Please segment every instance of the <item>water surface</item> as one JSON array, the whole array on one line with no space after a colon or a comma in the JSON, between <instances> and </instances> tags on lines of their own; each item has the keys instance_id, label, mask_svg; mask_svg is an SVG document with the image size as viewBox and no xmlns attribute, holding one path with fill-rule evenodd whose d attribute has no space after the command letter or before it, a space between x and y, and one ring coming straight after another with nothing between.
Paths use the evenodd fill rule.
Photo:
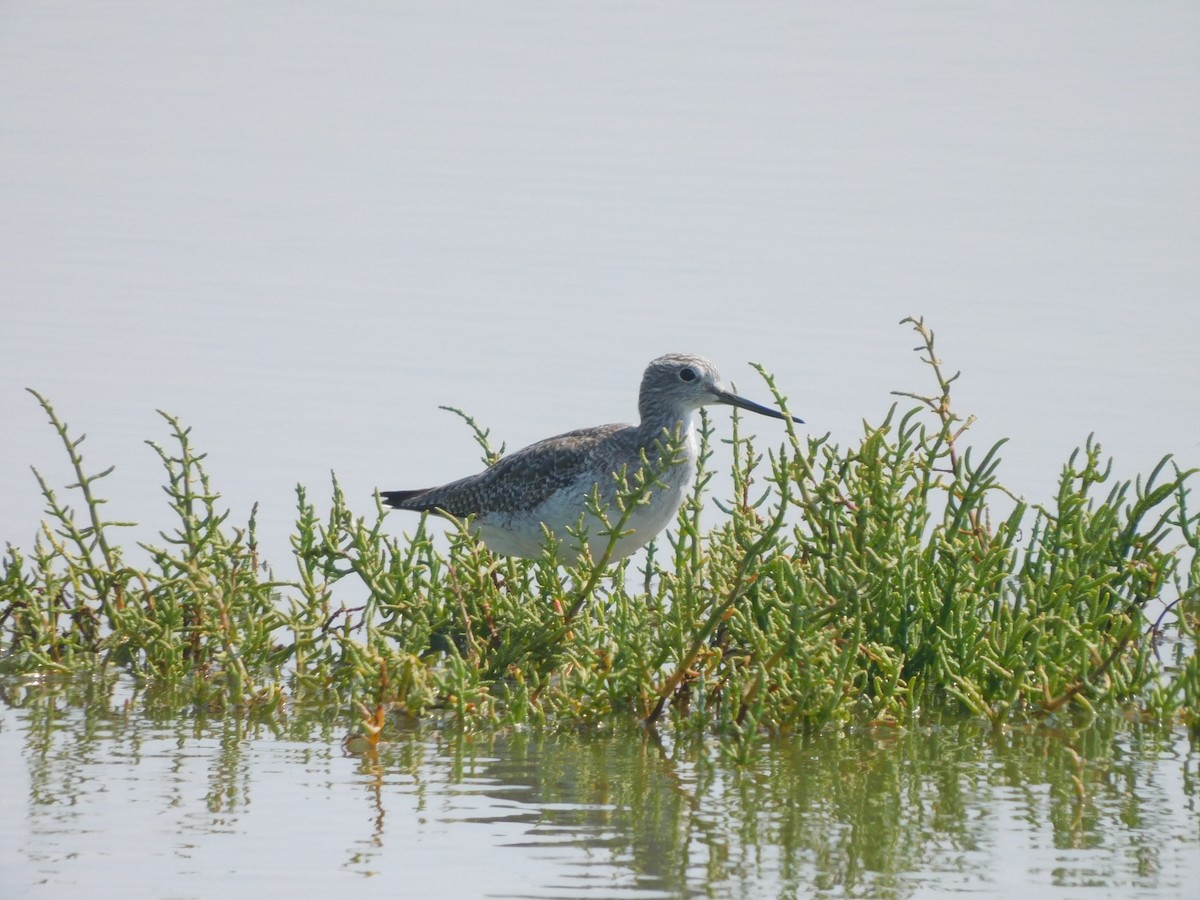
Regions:
<instances>
[{"instance_id":1,"label":"water surface","mask_svg":"<svg viewBox=\"0 0 1200 900\"><path fill-rule=\"evenodd\" d=\"M270 560L286 560L296 482L323 496L331 469L366 508L373 490L434 485L477 469L479 451L442 403L467 408L512 448L580 426L630 420L646 361L677 349L707 355L748 395L765 395L746 361L766 363L812 431L846 444L893 402L890 390L933 390L898 319L921 313L934 325L981 444L1009 436L1002 473L1016 490L1044 500L1068 452L1095 431L1129 475L1172 452L1200 464L1200 399L1194 353L1200 329L1200 114L1200 6L1183 0L1155 5L933 2L853 8L792 2L551 5L420 2L7 4L0 10L0 421L0 539L29 544L42 506L28 467L36 463L59 485L74 480L25 385L39 388L89 441L85 448L97 469L118 464L106 487L113 518L143 522L142 540L163 526L162 474L143 440L167 434L154 409L168 409L189 424L237 521L259 500L260 538Z\"/></svg>"},{"instance_id":2,"label":"water surface","mask_svg":"<svg viewBox=\"0 0 1200 900\"><path fill-rule=\"evenodd\" d=\"M354 755L344 750L342 729L297 722L274 730L237 719L155 718L126 682L26 686L9 681L0 713L0 752L8 762L0 771L0 871L6 897L420 896L425 897L928 897L962 893L980 897L1184 897L1200 876L1200 749L1182 735L1123 723L996 732L972 721L906 731L889 728L770 740L748 764L733 762L718 744L621 727L576 733L480 735L390 723L392 742L375 755Z\"/></svg>"},{"instance_id":3,"label":"water surface","mask_svg":"<svg viewBox=\"0 0 1200 900\"><path fill-rule=\"evenodd\" d=\"M1094 430L1129 476L1171 451L1199 464L1200 208L1200 7L1193 3L817 4L313 2L83 4L51 1L0 5L0 539L29 547L43 507L29 465L63 486L75 478L25 386L47 393L78 435L95 470L118 465L103 489L111 518L136 521L128 546L168 526L157 459L142 440L165 438L157 407L182 416L237 522L259 501L259 541L286 578L295 484L321 496L331 468L364 514L374 490L433 485L476 469L479 451L443 403L465 407L512 447L578 426L630 419L642 366L665 351L705 353L749 396L765 397L745 361L765 362L812 430L847 444L903 390L932 389L897 321L916 312L931 320L979 444L1010 436L1001 475L1016 491L1044 500L1067 453ZM43 690L8 684L0 730L0 895L194 897L294 894L557 896L1185 896L1200 882L1195 747L1177 735L1122 728L993 734L974 725L779 741L745 769L726 763L715 745L677 745L639 733L471 738L418 729L374 760L344 754L342 727L285 729L149 715L124 686Z\"/></svg>"}]
</instances>

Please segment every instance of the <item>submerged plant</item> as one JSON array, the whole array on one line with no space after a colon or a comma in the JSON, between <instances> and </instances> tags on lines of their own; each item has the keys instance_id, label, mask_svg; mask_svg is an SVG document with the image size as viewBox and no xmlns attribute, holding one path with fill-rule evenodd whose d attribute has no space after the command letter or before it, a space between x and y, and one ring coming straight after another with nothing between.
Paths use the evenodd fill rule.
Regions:
<instances>
[{"instance_id":1,"label":"submerged plant","mask_svg":"<svg viewBox=\"0 0 1200 900\"><path fill-rule=\"evenodd\" d=\"M1200 517L1187 505L1190 473L1166 458L1143 479L1115 482L1098 443L1090 439L1066 463L1053 502L1036 506L1012 495L999 480L1001 441L981 454L963 442L972 420L958 418L930 329L908 319L938 386L933 396L904 392L914 408L895 406L848 448L789 431L786 443L763 454L733 419L731 496L714 501L720 515L711 527L711 426L702 418L698 476L672 530L636 562L610 563L607 551L560 568L551 539L540 561L493 556L462 527L445 542L431 538L423 518L411 536L389 536L379 501L365 514L352 510L335 479L327 515L298 487L293 580L279 581L259 564L253 515L245 527L231 527L184 427L165 413L172 444L154 447L167 473L166 489L176 521L143 569L127 565L116 537L123 524L104 520L97 484L108 472L87 475L79 444L45 399L38 396L75 469L81 517L40 478L48 514L29 557L10 545L0 573L0 669L19 672L118 667L161 687L162 702L274 709L283 701L361 716L373 744L392 710L416 717L448 716L472 727L637 720L729 736L749 753L754 735L857 721L903 722L918 714L965 713L995 721L1109 711L1200 725L1200 662L1197 653ZM642 466L606 527L610 552L630 509L656 487L654 467ZM482 429L464 415L489 462L499 458ZM759 370L779 405L785 405L768 373Z\"/></svg>"},{"instance_id":2,"label":"submerged plant","mask_svg":"<svg viewBox=\"0 0 1200 900\"><path fill-rule=\"evenodd\" d=\"M63 441L78 480L70 486L83 498L84 524L35 470L47 507L47 520L42 524L29 561L10 544L0 581L0 667L8 671L73 671L79 667L116 666L142 678L190 683L189 700L221 706L279 699L277 680L288 654L274 642L272 632L283 623L276 600L278 584L264 578L258 562L253 515L246 528L226 528L228 513L220 513L203 464L204 455L193 450L188 429L164 412L175 446L172 450L148 441L166 468L168 502L178 521L173 531L161 533L164 546L142 544L152 563L142 570L125 563L121 548L113 541L113 530L132 524L104 520L101 510L106 501L94 487L112 468L88 476L79 450L85 436L74 439L46 399L33 391Z\"/></svg>"}]
</instances>

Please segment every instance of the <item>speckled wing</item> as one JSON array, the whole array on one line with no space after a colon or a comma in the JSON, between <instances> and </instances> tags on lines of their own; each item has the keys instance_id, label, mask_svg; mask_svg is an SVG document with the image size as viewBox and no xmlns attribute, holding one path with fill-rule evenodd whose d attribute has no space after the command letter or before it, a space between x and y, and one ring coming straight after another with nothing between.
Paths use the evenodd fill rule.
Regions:
<instances>
[{"instance_id":1,"label":"speckled wing","mask_svg":"<svg viewBox=\"0 0 1200 900\"><path fill-rule=\"evenodd\" d=\"M381 496L390 507L419 511L445 512L459 519L489 513L512 513L532 509L563 488L588 477L599 478L604 471L614 471L621 446L628 442L633 447L636 429L628 425L608 425L574 431L540 441L501 459L483 472L437 487L419 490L381 492Z\"/></svg>"}]
</instances>

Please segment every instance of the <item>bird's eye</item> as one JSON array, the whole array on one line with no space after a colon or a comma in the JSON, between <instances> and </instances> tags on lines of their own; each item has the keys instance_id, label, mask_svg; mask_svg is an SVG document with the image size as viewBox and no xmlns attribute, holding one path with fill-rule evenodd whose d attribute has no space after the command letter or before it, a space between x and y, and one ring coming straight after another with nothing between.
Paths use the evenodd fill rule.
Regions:
<instances>
[{"instance_id":1,"label":"bird's eye","mask_svg":"<svg viewBox=\"0 0 1200 900\"><path fill-rule=\"evenodd\" d=\"M680 379L685 382L690 382L695 380L697 376L695 371L691 368L683 368L679 373Z\"/></svg>"}]
</instances>

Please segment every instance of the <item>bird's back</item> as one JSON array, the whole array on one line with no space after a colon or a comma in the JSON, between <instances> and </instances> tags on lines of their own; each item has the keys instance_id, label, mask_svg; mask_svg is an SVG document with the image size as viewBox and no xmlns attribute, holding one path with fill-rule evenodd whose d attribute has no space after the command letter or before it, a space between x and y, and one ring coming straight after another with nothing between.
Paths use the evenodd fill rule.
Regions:
<instances>
[{"instance_id":1,"label":"bird's back","mask_svg":"<svg viewBox=\"0 0 1200 900\"><path fill-rule=\"evenodd\" d=\"M490 514L508 515L533 510L562 489L584 482L598 483L619 470L622 464L638 457L637 428L631 425L614 424L572 431L543 440L502 458L484 471L441 486L426 489L380 492L385 503L394 508L447 513L457 518L484 517Z\"/></svg>"}]
</instances>

